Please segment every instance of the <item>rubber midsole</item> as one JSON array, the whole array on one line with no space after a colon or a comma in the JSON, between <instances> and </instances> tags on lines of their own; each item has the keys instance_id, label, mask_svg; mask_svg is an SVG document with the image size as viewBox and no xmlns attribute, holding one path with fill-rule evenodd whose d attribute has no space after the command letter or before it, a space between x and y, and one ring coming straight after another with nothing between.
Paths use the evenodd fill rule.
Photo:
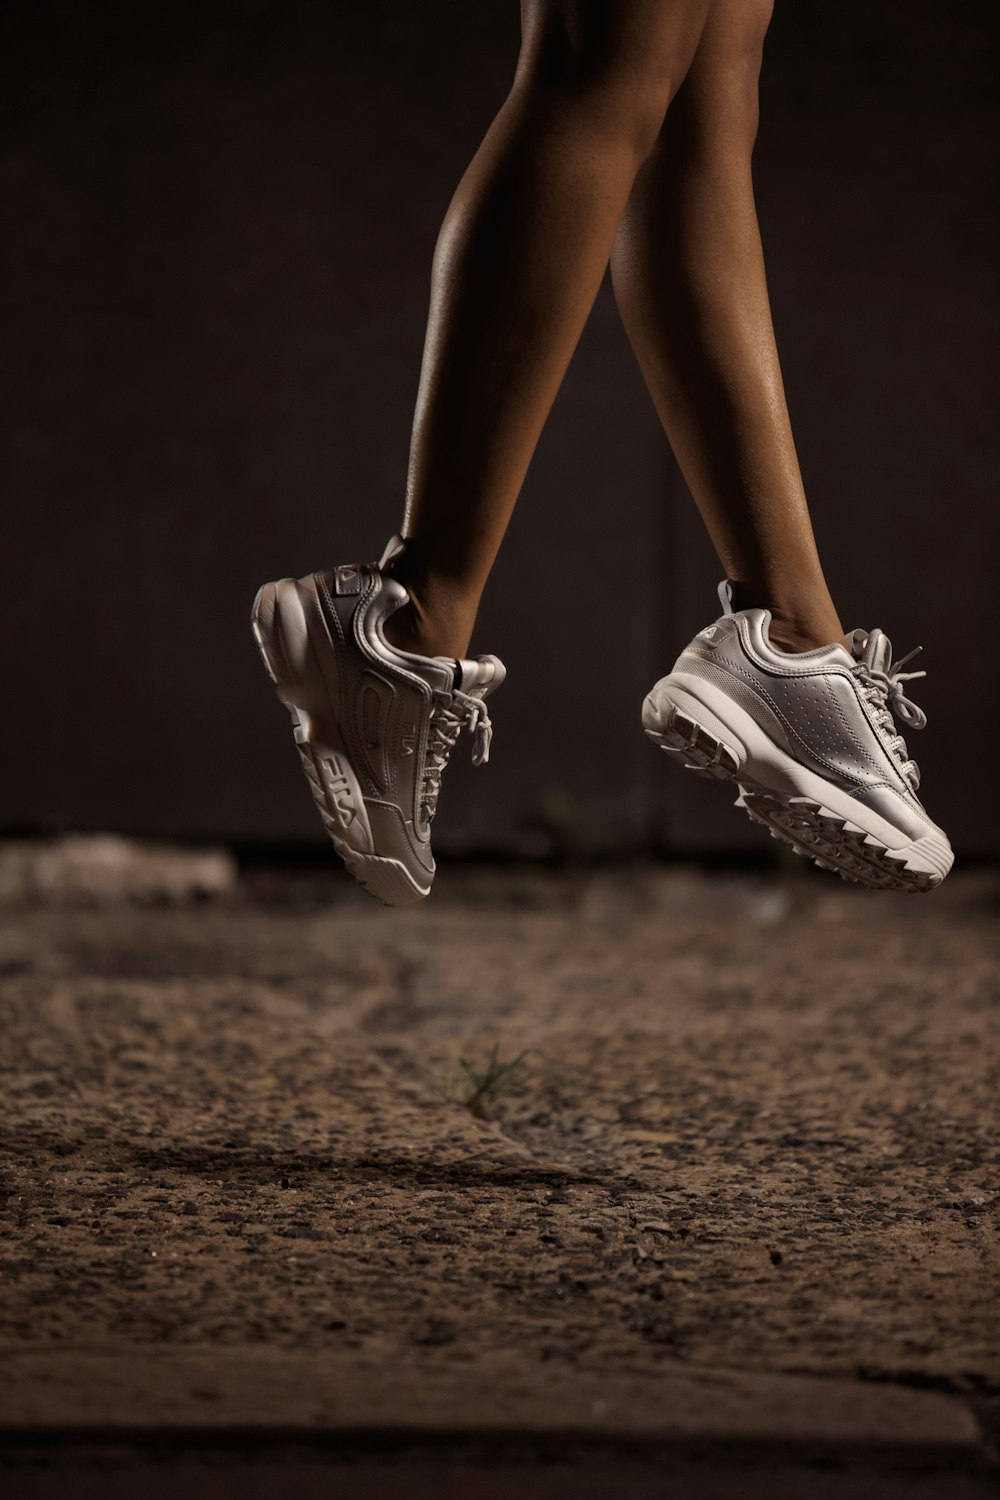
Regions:
<instances>
[{"instance_id":1,"label":"rubber midsole","mask_svg":"<svg viewBox=\"0 0 1000 1500\"><path fill-rule=\"evenodd\" d=\"M792 797L808 797L882 841L887 848L898 849L915 842L914 836L859 802L846 791L800 763L775 743L747 712L710 682L686 673L673 673L655 686L647 701L658 707L666 700L723 742L733 751L741 765L736 778L751 781L761 788ZM941 836L935 826L927 822L918 837Z\"/></svg>"},{"instance_id":2,"label":"rubber midsole","mask_svg":"<svg viewBox=\"0 0 1000 1500\"><path fill-rule=\"evenodd\" d=\"M423 899L430 893L431 882L421 885L415 880L410 872L401 862L390 857L358 853L352 850L345 858L351 873L388 905L403 905Z\"/></svg>"},{"instance_id":3,"label":"rubber midsole","mask_svg":"<svg viewBox=\"0 0 1000 1500\"><path fill-rule=\"evenodd\" d=\"M324 796L326 807L345 843L361 854L373 854L374 840L362 791L350 762L348 751L330 707L332 688L317 656L298 584L290 578L261 590L255 603L253 618L255 635L281 701L291 710L295 724L295 737L303 753L309 755Z\"/></svg>"}]
</instances>

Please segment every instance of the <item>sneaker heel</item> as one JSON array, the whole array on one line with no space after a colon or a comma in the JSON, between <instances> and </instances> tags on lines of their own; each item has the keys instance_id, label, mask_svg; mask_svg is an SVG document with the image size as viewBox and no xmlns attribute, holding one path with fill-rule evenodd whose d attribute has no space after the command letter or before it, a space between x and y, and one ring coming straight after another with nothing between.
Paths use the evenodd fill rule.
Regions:
<instances>
[{"instance_id":1,"label":"sneaker heel","mask_svg":"<svg viewBox=\"0 0 1000 1500\"><path fill-rule=\"evenodd\" d=\"M703 705L681 689L661 690L648 696L643 707L643 726L648 737L686 769L715 780L735 780L747 758L747 752L733 734Z\"/></svg>"},{"instance_id":2,"label":"sneaker heel","mask_svg":"<svg viewBox=\"0 0 1000 1500\"><path fill-rule=\"evenodd\" d=\"M302 600L295 579L286 579L265 585L259 591L252 610L251 624L262 660L280 699L295 717L297 709L307 717L321 715L328 701L328 689L318 669L311 649L307 622Z\"/></svg>"}]
</instances>

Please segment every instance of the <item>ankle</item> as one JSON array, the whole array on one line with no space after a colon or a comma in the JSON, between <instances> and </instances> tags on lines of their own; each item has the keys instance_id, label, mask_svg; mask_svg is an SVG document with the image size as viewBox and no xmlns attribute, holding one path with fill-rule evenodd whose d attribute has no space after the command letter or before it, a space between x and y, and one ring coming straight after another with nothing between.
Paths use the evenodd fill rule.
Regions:
<instances>
[{"instance_id":1,"label":"ankle","mask_svg":"<svg viewBox=\"0 0 1000 1500\"><path fill-rule=\"evenodd\" d=\"M407 591L410 600L385 621L383 632L389 643L402 650L424 656L442 656L459 659L467 656L477 609L454 590L406 578L397 578Z\"/></svg>"},{"instance_id":2,"label":"ankle","mask_svg":"<svg viewBox=\"0 0 1000 1500\"><path fill-rule=\"evenodd\" d=\"M406 589L410 600L389 617L383 628L387 641L400 649L419 655L461 658L467 655L480 597L454 579L441 577L432 571L408 543L405 550L396 556L386 569L386 573Z\"/></svg>"},{"instance_id":3,"label":"ankle","mask_svg":"<svg viewBox=\"0 0 1000 1500\"><path fill-rule=\"evenodd\" d=\"M839 644L849 649L841 623L835 612L809 615L790 612L778 606L772 606L767 636L772 647L780 652L799 653Z\"/></svg>"},{"instance_id":4,"label":"ankle","mask_svg":"<svg viewBox=\"0 0 1000 1500\"><path fill-rule=\"evenodd\" d=\"M382 633L389 644L407 653L431 657L441 656L453 659L463 658L468 650L470 632L464 632L429 619L421 613L412 597L410 602L394 612L383 624Z\"/></svg>"},{"instance_id":5,"label":"ankle","mask_svg":"<svg viewBox=\"0 0 1000 1500\"><path fill-rule=\"evenodd\" d=\"M772 622L768 630L768 641L772 648L783 654L794 654L806 652L839 644L848 649L848 644L842 631L826 630L820 628L800 629L776 622L772 618Z\"/></svg>"},{"instance_id":6,"label":"ankle","mask_svg":"<svg viewBox=\"0 0 1000 1500\"><path fill-rule=\"evenodd\" d=\"M779 652L798 653L840 644L848 648L844 630L833 602L824 586L818 586L804 597L800 594L792 598L745 583L737 583L734 603L735 609L762 608L770 612L771 618L767 633L770 644Z\"/></svg>"}]
</instances>

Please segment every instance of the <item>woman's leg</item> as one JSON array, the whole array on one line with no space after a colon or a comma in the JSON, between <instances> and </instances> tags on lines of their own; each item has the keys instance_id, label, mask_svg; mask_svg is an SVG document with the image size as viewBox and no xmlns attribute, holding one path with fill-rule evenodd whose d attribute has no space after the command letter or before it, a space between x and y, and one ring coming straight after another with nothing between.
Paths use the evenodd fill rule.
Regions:
<instances>
[{"instance_id":1,"label":"woman's leg","mask_svg":"<svg viewBox=\"0 0 1000 1500\"><path fill-rule=\"evenodd\" d=\"M389 569L408 589L413 603L392 617L386 632L396 645L428 655L465 656L481 595L542 428L604 275L615 234L639 167L656 140L668 103L686 75L708 11L709 0L522 0L522 50L511 92L457 189L441 230L434 261L429 321L413 433L404 533L409 545Z\"/></svg>"},{"instance_id":2,"label":"woman's leg","mask_svg":"<svg viewBox=\"0 0 1000 1500\"><path fill-rule=\"evenodd\" d=\"M843 639L843 630L820 567L793 441L774 338L751 179L751 157L758 121L758 74L773 0L714 0L690 68L652 152L639 173L614 246L612 264L614 288L624 322L670 442L728 576L738 582L736 606L772 609L771 639L780 649L801 650Z\"/></svg>"}]
</instances>

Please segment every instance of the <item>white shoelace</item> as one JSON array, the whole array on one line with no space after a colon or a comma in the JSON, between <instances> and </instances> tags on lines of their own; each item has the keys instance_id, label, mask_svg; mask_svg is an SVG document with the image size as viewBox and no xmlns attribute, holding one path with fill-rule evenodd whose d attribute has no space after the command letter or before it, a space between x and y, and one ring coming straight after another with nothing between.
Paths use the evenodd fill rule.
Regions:
<instances>
[{"instance_id":1,"label":"white shoelace","mask_svg":"<svg viewBox=\"0 0 1000 1500\"><path fill-rule=\"evenodd\" d=\"M924 670L906 673L899 670L923 648L919 646L897 661L891 660L887 670L876 668L862 661L857 662L854 671L861 681L863 694L876 710L875 718L886 731L894 731L896 718L911 729L922 729L927 723L926 713L905 695L901 684L910 680L928 675ZM916 762L908 756L906 743L902 735L890 733L887 742L891 752L900 763L900 770L915 792L920 786L920 773ZM863 632L855 631L853 637L863 636Z\"/></svg>"},{"instance_id":2,"label":"white shoelace","mask_svg":"<svg viewBox=\"0 0 1000 1500\"><path fill-rule=\"evenodd\" d=\"M429 823L435 815L441 787L441 778L462 729L467 727L473 734L472 763L477 766L488 761L492 735L492 726L484 700L456 689L438 697L431 714L428 745L425 759L422 804L424 818Z\"/></svg>"}]
</instances>

